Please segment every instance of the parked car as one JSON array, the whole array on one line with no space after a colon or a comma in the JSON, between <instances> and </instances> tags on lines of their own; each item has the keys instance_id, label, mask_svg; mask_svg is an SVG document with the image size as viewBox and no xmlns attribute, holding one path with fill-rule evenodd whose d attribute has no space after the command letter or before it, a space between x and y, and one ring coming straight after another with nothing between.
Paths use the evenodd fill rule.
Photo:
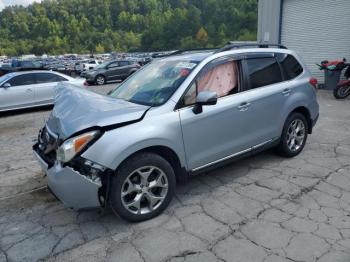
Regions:
<instances>
[{"instance_id":1,"label":"parked car","mask_svg":"<svg viewBox=\"0 0 350 262\"><path fill-rule=\"evenodd\" d=\"M95 60L91 60L86 63L83 63L83 70L90 70L94 68L103 62L101 61Z\"/></svg>"},{"instance_id":2,"label":"parked car","mask_svg":"<svg viewBox=\"0 0 350 262\"><path fill-rule=\"evenodd\" d=\"M40 61L14 60L13 59L12 63L5 66L0 67L0 76L13 72L24 71L29 71L34 70L43 69L43 66L41 62Z\"/></svg>"},{"instance_id":3,"label":"parked car","mask_svg":"<svg viewBox=\"0 0 350 262\"><path fill-rule=\"evenodd\" d=\"M117 80L121 79L122 80L126 78L138 70L140 66L137 62L129 61L107 61L98 66L91 70L85 72L84 76L89 84L93 84L102 85L109 81Z\"/></svg>"},{"instance_id":4,"label":"parked car","mask_svg":"<svg viewBox=\"0 0 350 262\"><path fill-rule=\"evenodd\" d=\"M84 79L75 79L59 73L50 71L24 71L22 72L18 72L10 73L0 77L0 112L18 109L35 107L40 106L53 104L55 86L60 82L66 82L76 86L83 87L84 83Z\"/></svg>"},{"instance_id":5,"label":"parked car","mask_svg":"<svg viewBox=\"0 0 350 262\"><path fill-rule=\"evenodd\" d=\"M75 62L75 71L79 74L84 70L83 65L85 63L89 61L83 60L82 60L80 61Z\"/></svg>"},{"instance_id":6,"label":"parked car","mask_svg":"<svg viewBox=\"0 0 350 262\"><path fill-rule=\"evenodd\" d=\"M174 55L154 60L129 78L107 96L95 94L86 90L62 87L58 94L54 109L46 124L40 132L38 142L33 146L34 152L48 177L48 185L52 192L69 207L77 209L101 206L109 207L127 221L140 221L149 219L161 213L171 201L177 181L185 181L189 176L209 170L241 157L276 146L282 156L291 157L298 155L304 148L307 138L311 134L319 114L319 106L316 98L315 81L303 63L293 51L282 48L270 48L264 45L257 45L258 48L248 48L244 46L230 45L216 51L196 52Z\"/></svg>"}]
</instances>

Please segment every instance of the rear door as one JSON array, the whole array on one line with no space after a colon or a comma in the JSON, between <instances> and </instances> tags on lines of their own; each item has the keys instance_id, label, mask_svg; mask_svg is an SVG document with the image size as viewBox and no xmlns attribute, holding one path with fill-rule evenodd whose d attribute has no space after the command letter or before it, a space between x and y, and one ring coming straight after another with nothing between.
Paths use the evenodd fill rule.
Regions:
<instances>
[{"instance_id":1,"label":"rear door","mask_svg":"<svg viewBox=\"0 0 350 262\"><path fill-rule=\"evenodd\" d=\"M124 77L123 78L128 76L129 75L130 67L130 62L128 61L120 61L119 64L120 68L119 66L119 71L120 77Z\"/></svg>"},{"instance_id":2,"label":"rear door","mask_svg":"<svg viewBox=\"0 0 350 262\"><path fill-rule=\"evenodd\" d=\"M0 110L4 110L28 107L35 105L34 84L35 83L34 74L30 73L26 73L19 75L15 76L3 83L0 88ZM11 86L5 88L4 86L6 84Z\"/></svg>"},{"instance_id":3,"label":"rear door","mask_svg":"<svg viewBox=\"0 0 350 262\"><path fill-rule=\"evenodd\" d=\"M39 73L35 73L35 77L36 83L34 89L35 95L35 99L38 104L49 104L53 103L54 97L54 90L58 83L63 81L67 81L69 80L61 76L48 72L41 72Z\"/></svg>"},{"instance_id":4,"label":"rear door","mask_svg":"<svg viewBox=\"0 0 350 262\"><path fill-rule=\"evenodd\" d=\"M283 82L283 78L280 67L273 53L269 53L265 54L247 54L243 62L243 67L245 74L247 84L245 87L245 95L251 104L251 108L256 114L251 126L251 138L249 143L252 147L266 143L279 137L282 131L279 123L281 123L281 118L284 117L281 112L286 98L290 95L290 91Z\"/></svg>"}]
</instances>

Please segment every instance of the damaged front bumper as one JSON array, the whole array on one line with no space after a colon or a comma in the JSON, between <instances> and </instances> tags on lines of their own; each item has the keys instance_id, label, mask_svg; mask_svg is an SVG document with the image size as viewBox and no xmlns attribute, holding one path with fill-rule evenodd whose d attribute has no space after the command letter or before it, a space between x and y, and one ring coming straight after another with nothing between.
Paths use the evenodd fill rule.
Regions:
<instances>
[{"instance_id":1,"label":"damaged front bumper","mask_svg":"<svg viewBox=\"0 0 350 262\"><path fill-rule=\"evenodd\" d=\"M33 152L40 164L43 170L47 174L48 180L48 186L52 193L68 207L76 210L99 207L101 206L99 198L100 199L102 184L100 179L92 179L80 173L69 166L62 166L59 162L55 162L53 165L49 165L40 155L35 145L33 148Z\"/></svg>"}]
</instances>

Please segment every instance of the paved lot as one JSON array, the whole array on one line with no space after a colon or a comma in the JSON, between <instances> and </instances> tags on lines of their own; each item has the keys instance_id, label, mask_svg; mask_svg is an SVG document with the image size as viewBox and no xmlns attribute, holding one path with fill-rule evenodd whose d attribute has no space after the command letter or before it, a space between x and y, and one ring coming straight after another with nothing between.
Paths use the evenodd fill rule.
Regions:
<instances>
[{"instance_id":1,"label":"paved lot","mask_svg":"<svg viewBox=\"0 0 350 262\"><path fill-rule=\"evenodd\" d=\"M68 210L44 189L23 193L45 185L45 179L31 154L30 146L49 111L39 111L9 116L0 119L0 261L35 261L40 259L50 261L169 261L173 262L192 261L219 261L270 262L295 261L350 262L350 100L336 101L330 93L320 92L321 117L302 154L293 159L280 158L269 151L192 179L185 185L178 186L175 198L164 214L150 221L134 224L125 222L108 211L104 213L93 211L76 212ZM105 92L108 86L98 90Z\"/></svg>"}]
</instances>

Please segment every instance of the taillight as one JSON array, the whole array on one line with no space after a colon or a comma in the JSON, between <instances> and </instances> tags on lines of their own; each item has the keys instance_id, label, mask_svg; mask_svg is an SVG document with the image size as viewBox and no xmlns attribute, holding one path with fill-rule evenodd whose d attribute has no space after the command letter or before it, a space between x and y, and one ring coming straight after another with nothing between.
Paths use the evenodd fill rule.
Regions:
<instances>
[{"instance_id":1,"label":"taillight","mask_svg":"<svg viewBox=\"0 0 350 262\"><path fill-rule=\"evenodd\" d=\"M318 82L316 78L312 77L309 79L309 83L315 88L317 88L317 84Z\"/></svg>"}]
</instances>

